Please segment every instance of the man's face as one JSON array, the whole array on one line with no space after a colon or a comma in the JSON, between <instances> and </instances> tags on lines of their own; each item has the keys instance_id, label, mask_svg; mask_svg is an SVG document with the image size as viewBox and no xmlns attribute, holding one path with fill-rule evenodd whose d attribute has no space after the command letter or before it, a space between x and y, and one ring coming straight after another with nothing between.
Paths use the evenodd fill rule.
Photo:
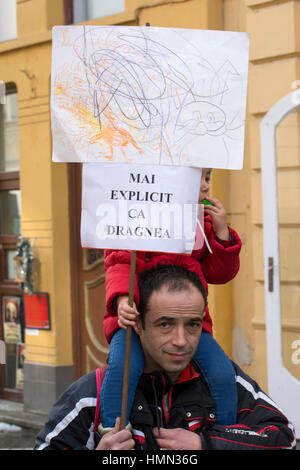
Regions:
<instances>
[{"instance_id":1,"label":"man's face","mask_svg":"<svg viewBox=\"0 0 300 470\"><path fill-rule=\"evenodd\" d=\"M185 368L192 358L197 348L202 329L202 322L205 303L202 295L197 288L190 284L188 289L180 291L168 291L168 286L162 286L160 290L153 292L149 300L148 310L145 316L145 328L143 329L139 319L134 329L139 334L145 357L145 365L144 372L148 373L157 370L163 370L168 374L171 379L176 379Z\"/></svg>"}]
</instances>

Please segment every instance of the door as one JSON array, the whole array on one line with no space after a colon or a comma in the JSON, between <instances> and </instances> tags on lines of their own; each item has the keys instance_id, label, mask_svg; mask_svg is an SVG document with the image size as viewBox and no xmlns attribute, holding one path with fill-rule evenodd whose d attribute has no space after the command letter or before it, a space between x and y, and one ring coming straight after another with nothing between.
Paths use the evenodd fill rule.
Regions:
<instances>
[{"instance_id":1,"label":"door","mask_svg":"<svg viewBox=\"0 0 300 470\"><path fill-rule=\"evenodd\" d=\"M70 214L71 252L72 306L73 344L75 379L106 363L108 351L108 346L103 331L103 319L105 312L105 280L103 250L82 248L80 240L81 196L81 173L82 168L81 164L69 164L69 192Z\"/></svg>"},{"instance_id":2,"label":"door","mask_svg":"<svg viewBox=\"0 0 300 470\"><path fill-rule=\"evenodd\" d=\"M289 371L284 363L283 356L282 331L281 286L280 271L289 268L280 264L279 224L278 215L278 195L276 149L276 131L278 126L286 116L300 106L299 91L297 90L280 99L269 111L261 121L261 154L262 176L263 218L264 264L266 323L267 355L268 387L268 393L281 408L284 413L291 419L296 428L296 436L300 439L300 381Z\"/></svg>"},{"instance_id":3,"label":"door","mask_svg":"<svg viewBox=\"0 0 300 470\"><path fill-rule=\"evenodd\" d=\"M0 104L0 340L5 342L5 366L0 367L0 397L11 400L22 401L23 397L23 364L25 356L24 331L24 321L22 303L22 291L15 279L14 260L16 253L19 236L21 232L20 224L21 220L21 197L19 183L19 160L18 137L18 96L16 86L12 84L6 84L5 104Z\"/></svg>"}]
</instances>

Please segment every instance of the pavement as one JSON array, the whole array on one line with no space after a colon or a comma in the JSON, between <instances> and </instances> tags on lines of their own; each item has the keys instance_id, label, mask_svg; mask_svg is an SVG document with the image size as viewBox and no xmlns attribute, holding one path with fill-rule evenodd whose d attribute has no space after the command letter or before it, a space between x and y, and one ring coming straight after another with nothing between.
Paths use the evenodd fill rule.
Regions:
<instances>
[{"instance_id":1,"label":"pavement","mask_svg":"<svg viewBox=\"0 0 300 470\"><path fill-rule=\"evenodd\" d=\"M35 438L47 420L47 415L29 412L24 410L23 403L19 403L5 400L0 400L0 450L32 450L35 444Z\"/></svg>"}]
</instances>

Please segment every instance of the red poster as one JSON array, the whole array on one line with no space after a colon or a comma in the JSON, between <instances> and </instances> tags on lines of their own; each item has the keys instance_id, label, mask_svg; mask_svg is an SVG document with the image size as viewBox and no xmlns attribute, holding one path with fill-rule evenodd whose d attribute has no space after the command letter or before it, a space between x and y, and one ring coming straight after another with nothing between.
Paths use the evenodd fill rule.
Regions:
<instances>
[{"instance_id":1,"label":"red poster","mask_svg":"<svg viewBox=\"0 0 300 470\"><path fill-rule=\"evenodd\" d=\"M31 294L24 294L24 301L25 323L25 328L44 329L50 329L50 320L49 301L49 297L47 293L35 293Z\"/></svg>"}]
</instances>

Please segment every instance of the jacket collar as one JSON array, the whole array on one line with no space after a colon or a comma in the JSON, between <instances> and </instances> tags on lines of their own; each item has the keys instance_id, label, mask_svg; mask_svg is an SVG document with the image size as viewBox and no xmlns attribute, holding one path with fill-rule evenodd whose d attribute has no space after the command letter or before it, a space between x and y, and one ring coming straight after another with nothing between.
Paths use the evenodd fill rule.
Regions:
<instances>
[{"instance_id":1,"label":"jacket collar","mask_svg":"<svg viewBox=\"0 0 300 470\"><path fill-rule=\"evenodd\" d=\"M190 362L187 366L181 373L179 377L177 379L175 383L176 384L177 384L192 380L198 377L199 377L199 372L196 371L192 363Z\"/></svg>"},{"instance_id":2,"label":"jacket collar","mask_svg":"<svg viewBox=\"0 0 300 470\"><path fill-rule=\"evenodd\" d=\"M143 379L142 384L147 384L151 381L155 380L156 386L162 386L165 392L173 385L177 385L186 382L190 381L199 377L200 375L198 371L195 368L192 362L190 362L183 371L182 371L174 383L164 371L155 371L146 374L142 374Z\"/></svg>"}]
</instances>

